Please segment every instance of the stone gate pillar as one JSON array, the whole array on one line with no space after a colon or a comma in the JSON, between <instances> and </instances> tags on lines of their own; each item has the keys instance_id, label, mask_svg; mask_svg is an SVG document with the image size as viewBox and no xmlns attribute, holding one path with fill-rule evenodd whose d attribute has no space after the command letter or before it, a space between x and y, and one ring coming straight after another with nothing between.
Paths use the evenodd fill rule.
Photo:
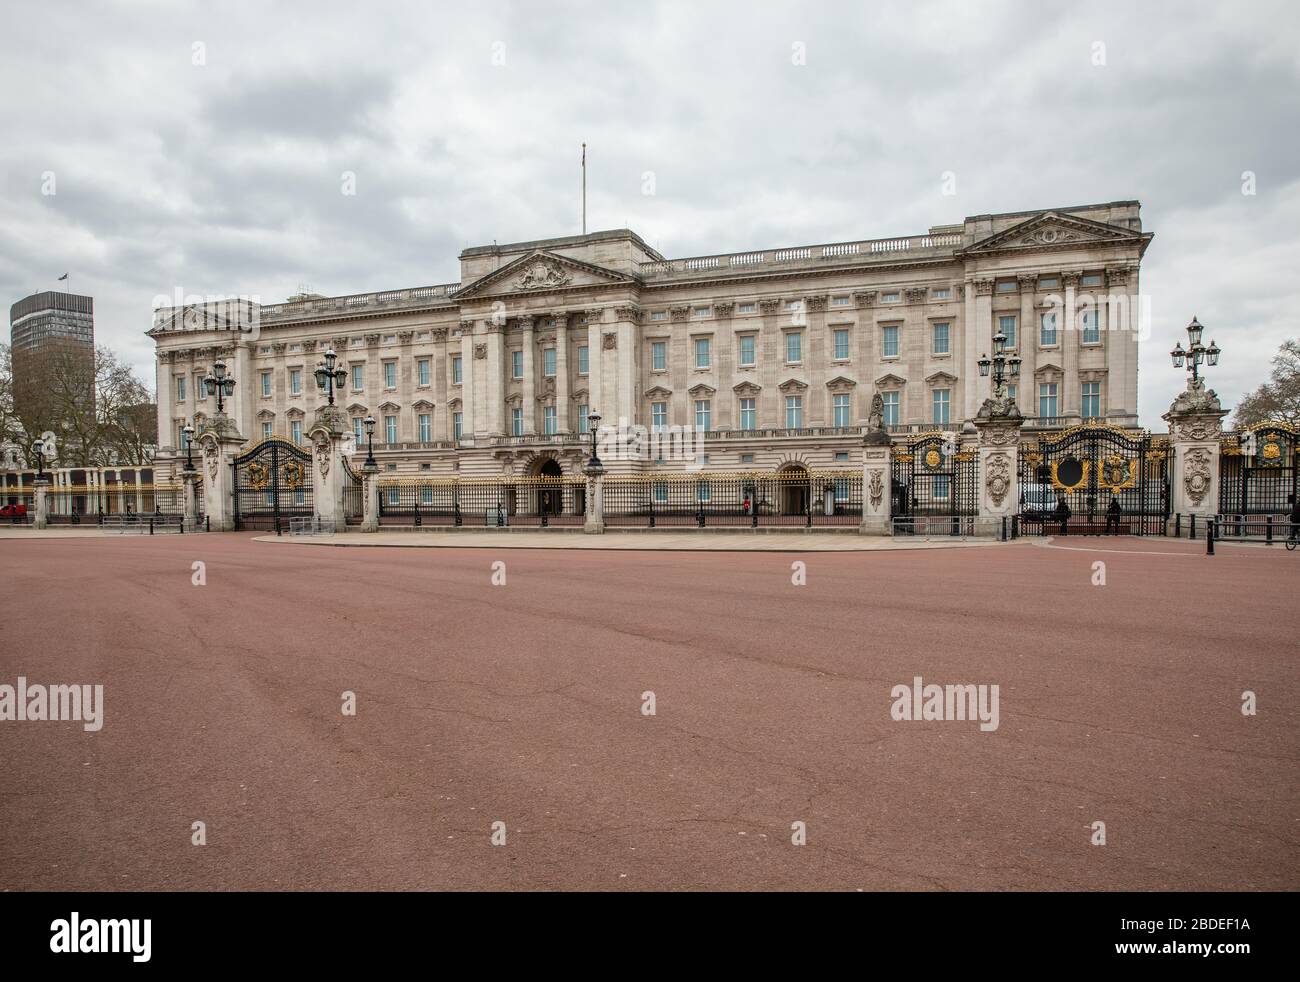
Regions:
<instances>
[{"instance_id":1,"label":"stone gate pillar","mask_svg":"<svg viewBox=\"0 0 1300 982\"><path fill-rule=\"evenodd\" d=\"M367 464L362 468L363 476L364 509L361 531L370 533L379 531L379 496L378 477L380 470L377 464Z\"/></svg>"},{"instance_id":2,"label":"stone gate pillar","mask_svg":"<svg viewBox=\"0 0 1300 982\"><path fill-rule=\"evenodd\" d=\"M315 516L317 522L336 531L346 531L346 514L344 508L345 473L343 467L343 446L348 427L348 417L341 407L332 404L317 408L314 422L307 435L314 448L314 465L311 470Z\"/></svg>"},{"instance_id":3,"label":"stone gate pillar","mask_svg":"<svg viewBox=\"0 0 1300 982\"><path fill-rule=\"evenodd\" d=\"M1214 390L1206 388L1203 379L1194 384L1189 380L1188 388L1175 399L1169 411L1161 417L1168 423L1173 454L1171 478L1171 512L1209 517L1217 515L1220 484L1220 441L1222 433L1222 418L1226 415Z\"/></svg>"},{"instance_id":4,"label":"stone gate pillar","mask_svg":"<svg viewBox=\"0 0 1300 982\"><path fill-rule=\"evenodd\" d=\"M985 400L973 421L975 427L979 432L979 516L985 519L1010 518L1016 514L1019 500L1018 478L1020 433L1023 418L1014 401L1005 396L995 396Z\"/></svg>"},{"instance_id":5,"label":"stone gate pillar","mask_svg":"<svg viewBox=\"0 0 1300 982\"><path fill-rule=\"evenodd\" d=\"M584 526L584 533L593 534L602 534L604 530L603 509L604 504L603 499L604 467L599 464L589 464L584 467L584 472L587 477L586 510Z\"/></svg>"},{"instance_id":6,"label":"stone gate pillar","mask_svg":"<svg viewBox=\"0 0 1300 982\"><path fill-rule=\"evenodd\" d=\"M183 484L182 489L183 523L191 526L197 519L196 487L199 477L199 472L195 470L182 470L181 475Z\"/></svg>"},{"instance_id":7,"label":"stone gate pillar","mask_svg":"<svg viewBox=\"0 0 1300 982\"><path fill-rule=\"evenodd\" d=\"M233 475L231 465L244 441L231 419L224 414L215 414L205 424L198 438L203 460L205 513L213 531L233 531L235 527L233 499Z\"/></svg>"},{"instance_id":8,"label":"stone gate pillar","mask_svg":"<svg viewBox=\"0 0 1300 982\"><path fill-rule=\"evenodd\" d=\"M859 528L861 535L891 535L892 476L891 471L891 439L878 422L863 438L862 515Z\"/></svg>"},{"instance_id":9,"label":"stone gate pillar","mask_svg":"<svg viewBox=\"0 0 1300 982\"><path fill-rule=\"evenodd\" d=\"M45 529L48 524L48 489L51 481L46 477L39 477L33 481L34 495L34 507L35 511L34 524L35 529Z\"/></svg>"}]
</instances>

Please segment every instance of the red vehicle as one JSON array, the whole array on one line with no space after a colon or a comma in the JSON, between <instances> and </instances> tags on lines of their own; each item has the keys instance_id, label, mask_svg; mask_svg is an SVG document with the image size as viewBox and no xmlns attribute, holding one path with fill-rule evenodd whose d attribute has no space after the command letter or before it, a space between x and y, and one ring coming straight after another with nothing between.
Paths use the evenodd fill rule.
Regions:
<instances>
[{"instance_id":1,"label":"red vehicle","mask_svg":"<svg viewBox=\"0 0 1300 982\"><path fill-rule=\"evenodd\" d=\"M24 517L27 513L27 509L25 504L21 503L13 503L0 506L0 518Z\"/></svg>"}]
</instances>

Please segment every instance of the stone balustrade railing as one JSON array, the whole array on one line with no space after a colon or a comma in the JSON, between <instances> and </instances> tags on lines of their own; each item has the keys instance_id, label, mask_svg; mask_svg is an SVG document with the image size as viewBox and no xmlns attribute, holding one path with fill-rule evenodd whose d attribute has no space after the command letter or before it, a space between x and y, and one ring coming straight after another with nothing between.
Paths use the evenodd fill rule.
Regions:
<instances>
[{"instance_id":1,"label":"stone balustrade railing","mask_svg":"<svg viewBox=\"0 0 1300 982\"><path fill-rule=\"evenodd\" d=\"M640 276L646 278L738 268L749 269L758 266L784 266L801 263L817 263L824 260L837 260L846 257L859 256L887 258L897 253L942 250L948 251L962 245L962 236L959 232L790 248L776 250L647 262L639 264Z\"/></svg>"},{"instance_id":2,"label":"stone balustrade railing","mask_svg":"<svg viewBox=\"0 0 1300 982\"><path fill-rule=\"evenodd\" d=\"M460 283L449 284L335 297L321 298L264 305L259 309L263 319L289 319L306 315L335 312L350 313L365 309L382 309L389 306L416 306L447 299L460 287Z\"/></svg>"}]
</instances>

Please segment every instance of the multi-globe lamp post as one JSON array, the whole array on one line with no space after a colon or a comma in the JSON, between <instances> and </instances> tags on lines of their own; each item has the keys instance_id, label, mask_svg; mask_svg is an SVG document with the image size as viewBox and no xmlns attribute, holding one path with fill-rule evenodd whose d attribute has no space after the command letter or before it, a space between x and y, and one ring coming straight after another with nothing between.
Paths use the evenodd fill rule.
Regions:
<instances>
[{"instance_id":1,"label":"multi-globe lamp post","mask_svg":"<svg viewBox=\"0 0 1300 982\"><path fill-rule=\"evenodd\" d=\"M217 414L224 414L224 399L233 396L236 381L228 375L226 364L221 360L217 360L213 364L211 373L205 377L204 381L208 395L215 395L217 399Z\"/></svg>"},{"instance_id":2,"label":"multi-globe lamp post","mask_svg":"<svg viewBox=\"0 0 1300 982\"><path fill-rule=\"evenodd\" d=\"M591 456L586 467L593 469L598 469L603 466L598 456L597 449L597 441L598 425L602 418L598 412L592 411L587 414L587 424L591 439Z\"/></svg>"},{"instance_id":3,"label":"multi-globe lamp post","mask_svg":"<svg viewBox=\"0 0 1300 982\"><path fill-rule=\"evenodd\" d=\"M1208 367L1216 367L1221 351L1212 339L1208 347L1202 344L1203 327L1195 316L1186 329L1188 334L1188 346L1185 350L1179 340L1170 354L1175 369L1183 368L1190 373L1189 386L1196 389L1200 383L1200 366L1203 362Z\"/></svg>"},{"instance_id":4,"label":"multi-globe lamp post","mask_svg":"<svg viewBox=\"0 0 1300 982\"><path fill-rule=\"evenodd\" d=\"M1005 384L1008 379L1017 378L1020 373L1021 359L1013 354L1009 356L1006 352L1007 336L999 329L992 339L994 353L991 359L986 353L978 361L979 373L981 377L989 377L991 371L995 398L1005 398Z\"/></svg>"},{"instance_id":5,"label":"multi-globe lamp post","mask_svg":"<svg viewBox=\"0 0 1300 982\"><path fill-rule=\"evenodd\" d=\"M347 372L342 366L336 367L337 356L333 348L328 348L325 353L323 361L319 364L314 373L318 387L323 392L327 393L329 407L333 406L335 401L335 391L342 388L346 382Z\"/></svg>"}]
</instances>

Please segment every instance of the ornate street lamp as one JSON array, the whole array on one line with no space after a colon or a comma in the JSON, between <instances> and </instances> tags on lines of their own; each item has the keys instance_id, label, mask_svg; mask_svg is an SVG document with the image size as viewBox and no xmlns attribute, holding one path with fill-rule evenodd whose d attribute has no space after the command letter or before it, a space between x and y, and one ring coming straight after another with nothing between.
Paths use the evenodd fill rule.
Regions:
<instances>
[{"instance_id":1,"label":"ornate street lamp","mask_svg":"<svg viewBox=\"0 0 1300 982\"><path fill-rule=\"evenodd\" d=\"M1008 378L1017 378L1020 373L1021 359L1016 355L1007 356L1006 351L1007 336L1000 330L993 338L994 354L991 360L986 353L978 361L979 373L981 377L987 377L992 373L995 398L1005 398L1005 384Z\"/></svg>"},{"instance_id":2,"label":"ornate street lamp","mask_svg":"<svg viewBox=\"0 0 1300 982\"><path fill-rule=\"evenodd\" d=\"M222 414L224 410L224 397L232 397L235 386L235 379L228 377L225 362L219 359L213 363L211 373L204 378L207 395L215 395L217 399L217 413Z\"/></svg>"},{"instance_id":3,"label":"ornate street lamp","mask_svg":"<svg viewBox=\"0 0 1300 982\"><path fill-rule=\"evenodd\" d=\"M367 438L367 457L364 465L369 468L376 468L377 464L373 455L373 436L376 424L375 419L368 415L363 421L363 425Z\"/></svg>"},{"instance_id":4,"label":"ornate street lamp","mask_svg":"<svg viewBox=\"0 0 1300 982\"><path fill-rule=\"evenodd\" d=\"M1203 327L1195 316L1187 328L1189 343L1187 349L1183 348L1180 340L1170 352L1174 368L1184 368L1191 373L1189 388L1198 389L1201 383L1199 368L1202 363L1212 367L1217 365L1221 351L1212 339L1208 348L1202 344Z\"/></svg>"},{"instance_id":5,"label":"ornate street lamp","mask_svg":"<svg viewBox=\"0 0 1300 982\"><path fill-rule=\"evenodd\" d=\"M588 429L590 433L592 446L591 451L591 457L587 465L590 468L600 468L603 466L597 454L597 437L598 425L602 417L598 412L590 411L587 416Z\"/></svg>"},{"instance_id":6,"label":"ornate street lamp","mask_svg":"<svg viewBox=\"0 0 1300 982\"><path fill-rule=\"evenodd\" d=\"M328 405L333 407L335 399L335 389L343 387L346 381L347 373L343 367L336 367L337 356L333 348L328 348L324 355L324 361L318 365L314 373L318 387L322 391L326 392L328 396Z\"/></svg>"},{"instance_id":7,"label":"ornate street lamp","mask_svg":"<svg viewBox=\"0 0 1300 982\"><path fill-rule=\"evenodd\" d=\"M184 468L186 472L194 472L194 467L192 456L192 446L193 436L195 431L193 425L186 423L182 429L184 443L186 451L186 463Z\"/></svg>"}]
</instances>

